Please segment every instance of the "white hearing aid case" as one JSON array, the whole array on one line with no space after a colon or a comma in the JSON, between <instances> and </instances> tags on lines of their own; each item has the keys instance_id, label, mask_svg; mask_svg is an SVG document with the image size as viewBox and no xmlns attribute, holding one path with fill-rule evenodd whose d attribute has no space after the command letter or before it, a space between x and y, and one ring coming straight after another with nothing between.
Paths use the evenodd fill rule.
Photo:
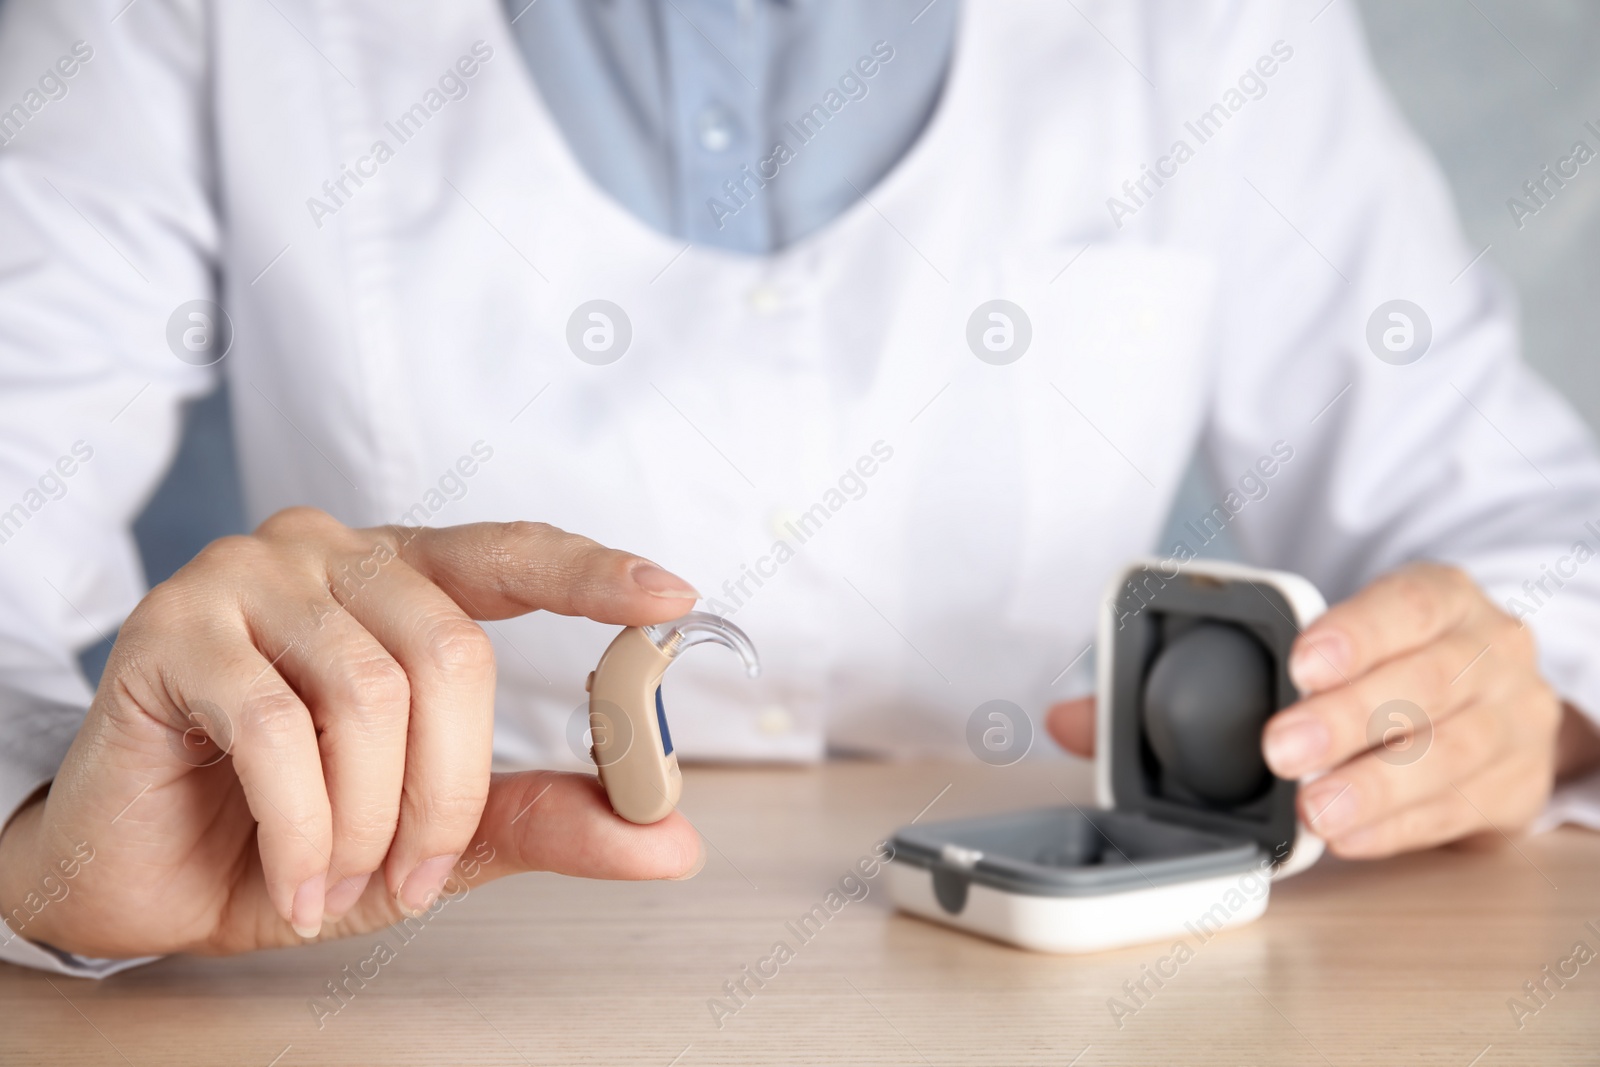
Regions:
<instances>
[{"instance_id":1,"label":"white hearing aid case","mask_svg":"<svg viewBox=\"0 0 1600 1067\"><path fill-rule=\"evenodd\" d=\"M1063 806L905 827L893 836L894 860L886 871L891 900L911 914L1026 948L1053 953L1080 953L1191 935L1203 942L1222 929L1249 923L1265 911L1271 880L1303 871L1321 855L1323 843L1296 819L1296 783L1271 776L1260 756L1260 728L1268 716L1299 699L1286 667L1294 638L1327 607L1316 587L1297 575L1216 562L1146 560L1133 563L1113 580L1106 596L1097 645L1096 807Z\"/></svg>"}]
</instances>

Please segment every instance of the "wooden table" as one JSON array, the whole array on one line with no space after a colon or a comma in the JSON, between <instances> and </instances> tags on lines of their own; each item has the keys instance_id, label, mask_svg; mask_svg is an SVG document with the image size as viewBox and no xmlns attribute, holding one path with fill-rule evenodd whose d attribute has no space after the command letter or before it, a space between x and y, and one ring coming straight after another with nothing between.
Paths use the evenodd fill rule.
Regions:
<instances>
[{"instance_id":1,"label":"wooden table","mask_svg":"<svg viewBox=\"0 0 1600 1067\"><path fill-rule=\"evenodd\" d=\"M719 1029L708 1003L766 955L778 939L794 942L785 924L812 908L875 843L931 804L927 819L1061 802L1058 787L1079 802L1090 796L1087 766L1074 762L1010 767L841 763L814 769L691 769L683 808L712 844L706 870L691 883L611 884L530 875L484 885L446 907L408 941L390 931L391 960L372 963L374 937L230 959L170 959L101 983L55 978L0 965L0 1062L7 1064L274 1064L759 1064L1413 1064L1593 1063L1600 1059L1600 957L1588 964L1519 1029L1506 1002L1569 956L1577 940L1600 952L1600 873L1600 836L1569 830L1486 849L1436 851L1381 863L1349 864L1328 859L1274 890L1268 914L1256 924L1216 936L1119 1027L1107 1003L1168 950L1160 944L1073 958L1029 954L891 912L879 876L863 901L848 904ZM377 974L342 1002L324 996L346 967Z\"/></svg>"}]
</instances>

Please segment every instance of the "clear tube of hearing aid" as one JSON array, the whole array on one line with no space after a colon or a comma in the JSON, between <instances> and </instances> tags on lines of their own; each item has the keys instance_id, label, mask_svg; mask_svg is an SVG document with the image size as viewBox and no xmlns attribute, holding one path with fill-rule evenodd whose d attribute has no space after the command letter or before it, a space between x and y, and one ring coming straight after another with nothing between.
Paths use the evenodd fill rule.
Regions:
<instances>
[{"instance_id":1,"label":"clear tube of hearing aid","mask_svg":"<svg viewBox=\"0 0 1600 1067\"><path fill-rule=\"evenodd\" d=\"M753 678L759 675L760 667L758 654L749 637L737 626L725 618L705 612L691 612L675 620L644 627L642 631L652 643L671 659L675 659L684 649L698 644L710 642L729 648L739 655L745 666L748 676Z\"/></svg>"}]
</instances>

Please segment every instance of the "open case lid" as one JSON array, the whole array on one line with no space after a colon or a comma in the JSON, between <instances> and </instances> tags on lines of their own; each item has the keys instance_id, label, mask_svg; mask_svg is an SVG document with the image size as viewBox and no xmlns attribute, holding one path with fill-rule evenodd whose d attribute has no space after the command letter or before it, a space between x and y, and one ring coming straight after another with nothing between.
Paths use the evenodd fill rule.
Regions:
<instances>
[{"instance_id":1,"label":"open case lid","mask_svg":"<svg viewBox=\"0 0 1600 1067\"><path fill-rule=\"evenodd\" d=\"M1290 649L1299 632L1326 609L1325 601L1312 584L1297 575L1209 561L1144 560L1119 573L1108 589L1098 642L1096 781L1101 806L1227 837L1249 839L1277 863L1280 877L1306 868L1322 853L1322 842L1298 822L1295 805L1298 783L1275 778L1261 764L1262 777L1247 789L1249 795L1221 801L1198 794L1156 751L1159 743L1170 754L1173 734L1153 740L1145 711L1147 687L1163 653L1198 628L1227 631L1231 640L1256 647L1258 695L1270 715L1300 698L1286 670ZM1260 747L1258 727L1237 743ZM1196 668L1200 673L1221 668L1201 661Z\"/></svg>"}]
</instances>

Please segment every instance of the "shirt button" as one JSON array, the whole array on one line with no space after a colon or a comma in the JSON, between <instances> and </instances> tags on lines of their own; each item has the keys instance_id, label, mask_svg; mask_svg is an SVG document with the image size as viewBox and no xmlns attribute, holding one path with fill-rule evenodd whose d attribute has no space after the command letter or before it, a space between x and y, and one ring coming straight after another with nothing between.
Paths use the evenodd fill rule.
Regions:
<instances>
[{"instance_id":1,"label":"shirt button","mask_svg":"<svg viewBox=\"0 0 1600 1067\"><path fill-rule=\"evenodd\" d=\"M783 295L778 289L770 285L760 285L750 291L747 295L747 300L752 309L762 315L773 315L783 309L785 301Z\"/></svg>"},{"instance_id":2,"label":"shirt button","mask_svg":"<svg viewBox=\"0 0 1600 1067\"><path fill-rule=\"evenodd\" d=\"M772 536L781 539L787 539L792 536L789 527L798 521L800 516L795 512L789 509L778 509L769 514L769 530Z\"/></svg>"},{"instance_id":3,"label":"shirt button","mask_svg":"<svg viewBox=\"0 0 1600 1067\"><path fill-rule=\"evenodd\" d=\"M714 104L702 110L697 121L697 132L700 145L707 152L718 154L728 151L739 132L738 123L732 114L724 107Z\"/></svg>"},{"instance_id":4,"label":"shirt button","mask_svg":"<svg viewBox=\"0 0 1600 1067\"><path fill-rule=\"evenodd\" d=\"M781 705L770 705L762 709L759 718L759 728L763 734L772 735L779 735L789 733L794 727L792 715L787 708Z\"/></svg>"}]
</instances>

